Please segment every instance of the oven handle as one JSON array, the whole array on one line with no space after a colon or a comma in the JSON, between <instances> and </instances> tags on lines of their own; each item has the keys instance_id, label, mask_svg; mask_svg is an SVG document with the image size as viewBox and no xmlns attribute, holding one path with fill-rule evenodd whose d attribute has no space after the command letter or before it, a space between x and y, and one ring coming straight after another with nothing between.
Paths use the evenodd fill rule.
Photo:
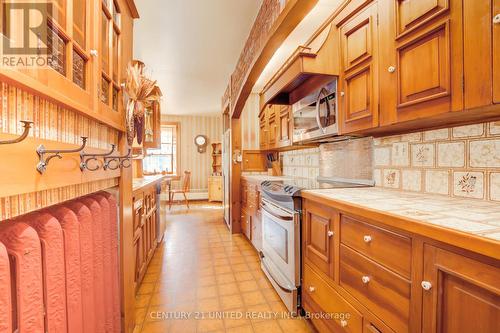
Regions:
<instances>
[{"instance_id":1,"label":"oven handle","mask_svg":"<svg viewBox=\"0 0 500 333\"><path fill-rule=\"evenodd\" d=\"M277 218L281 220L291 221L293 220L293 216L288 216L282 215L278 213L272 208L263 201L261 201L261 205L260 206L264 211Z\"/></svg>"},{"instance_id":2,"label":"oven handle","mask_svg":"<svg viewBox=\"0 0 500 333\"><path fill-rule=\"evenodd\" d=\"M294 290L287 287L282 286L282 285L276 278L273 274L272 271L267 265L264 259L264 255L260 250L259 254L261 258L261 262L264 266L269 275L278 286L285 292L290 293Z\"/></svg>"}]
</instances>

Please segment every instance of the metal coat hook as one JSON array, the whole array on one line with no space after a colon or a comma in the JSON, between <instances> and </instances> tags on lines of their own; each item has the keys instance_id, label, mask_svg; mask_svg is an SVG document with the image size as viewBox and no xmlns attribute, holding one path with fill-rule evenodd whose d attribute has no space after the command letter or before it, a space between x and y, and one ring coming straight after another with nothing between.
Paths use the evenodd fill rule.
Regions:
<instances>
[{"instance_id":1,"label":"metal coat hook","mask_svg":"<svg viewBox=\"0 0 500 333\"><path fill-rule=\"evenodd\" d=\"M10 140L0 141L0 145L7 144L13 144L18 143L22 141L28 136L30 128L33 123L34 122L28 121L21 121L19 122L23 123L24 130L22 134L22 135L15 139Z\"/></svg>"},{"instance_id":2,"label":"metal coat hook","mask_svg":"<svg viewBox=\"0 0 500 333\"><path fill-rule=\"evenodd\" d=\"M106 169L115 170L119 168L128 168L131 166L130 162L131 154L131 150L129 147L127 154L122 156L113 156L105 157L104 160L104 167L105 171ZM112 166L112 162L116 162L116 165ZM123 163L128 160L128 164Z\"/></svg>"},{"instance_id":3,"label":"metal coat hook","mask_svg":"<svg viewBox=\"0 0 500 333\"><path fill-rule=\"evenodd\" d=\"M95 171L99 169L99 165L98 165L94 168L92 168L88 166L88 162L93 160L97 161L98 157L106 157L111 155L115 150L116 146L115 144L111 144L111 149L112 150L107 153L97 154L86 154L83 150L80 154L80 160L81 158L80 167L81 171L83 171L86 169L90 171Z\"/></svg>"},{"instance_id":4,"label":"metal coat hook","mask_svg":"<svg viewBox=\"0 0 500 333\"><path fill-rule=\"evenodd\" d=\"M39 156L40 161L37 165L37 169L39 173L43 174L46 170L49 163L52 158L56 157L60 159L62 158L61 154L72 153L80 152L86 147L87 137L81 137L82 141L82 145L79 148L67 150L48 150L42 145L39 146L36 151ZM46 154L52 154L46 158L45 156Z\"/></svg>"}]
</instances>

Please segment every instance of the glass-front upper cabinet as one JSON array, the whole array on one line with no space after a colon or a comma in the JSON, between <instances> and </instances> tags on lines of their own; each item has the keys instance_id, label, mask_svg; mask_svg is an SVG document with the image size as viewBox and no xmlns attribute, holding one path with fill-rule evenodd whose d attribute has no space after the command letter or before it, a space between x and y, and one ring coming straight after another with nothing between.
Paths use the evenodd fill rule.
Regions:
<instances>
[{"instance_id":1,"label":"glass-front upper cabinet","mask_svg":"<svg viewBox=\"0 0 500 333\"><path fill-rule=\"evenodd\" d=\"M103 105L105 109L110 109L116 112L118 111L121 94L120 81L120 54L119 50L120 46L121 24L121 11L118 3L114 0L102 0L102 8L100 21L101 25L100 45L101 51L101 71L99 100Z\"/></svg>"}]
</instances>

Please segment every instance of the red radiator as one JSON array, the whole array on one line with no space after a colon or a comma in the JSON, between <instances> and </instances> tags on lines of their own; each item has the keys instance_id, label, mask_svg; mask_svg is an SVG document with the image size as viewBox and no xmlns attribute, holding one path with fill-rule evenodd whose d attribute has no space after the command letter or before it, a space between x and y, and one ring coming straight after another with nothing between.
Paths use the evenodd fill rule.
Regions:
<instances>
[{"instance_id":1,"label":"red radiator","mask_svg":"<svg viewBox=\"0 0 500 333\"><path fill-rule=\"evenodd\" d=\"M0 222L0 332L41 333L120 332L120 307L119 292L117 203L112 194L102 192L8 221Z\"/></svg>"}]
</instances>

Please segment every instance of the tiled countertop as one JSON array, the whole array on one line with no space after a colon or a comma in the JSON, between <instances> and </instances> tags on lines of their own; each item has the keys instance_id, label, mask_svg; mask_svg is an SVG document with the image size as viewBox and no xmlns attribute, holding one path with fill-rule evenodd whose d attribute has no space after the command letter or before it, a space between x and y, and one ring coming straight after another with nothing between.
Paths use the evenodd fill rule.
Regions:
<instances>
[{"instance_id":1,"label":"tiled countertop","mask_svg":"<svg viewBox=\"0 0 500 333\"><path fill-rule=\"evenodd\" d=\"M500 241L500 204L491 202L443 197L439 196L416 193L401 192L376 188L356 188L352 189L330 189L305 191L313 194L366 207L372 209L428 223L494 239Z\"/></svg>"},{"instance_id":2,"label":"tiled countertop","mask_svg":"<svg viewBox=\"0 0 500 333\"><path fill-rule=\"evenodd\" d=\"M271 176L262 174L260 175L244 175L244 174L240 177L242 178L252 182L257 183L260 185L261 182L266 181L277 181L282 180L291 179L291 177L281 176Z\"/></svg>"}]
</instances>

